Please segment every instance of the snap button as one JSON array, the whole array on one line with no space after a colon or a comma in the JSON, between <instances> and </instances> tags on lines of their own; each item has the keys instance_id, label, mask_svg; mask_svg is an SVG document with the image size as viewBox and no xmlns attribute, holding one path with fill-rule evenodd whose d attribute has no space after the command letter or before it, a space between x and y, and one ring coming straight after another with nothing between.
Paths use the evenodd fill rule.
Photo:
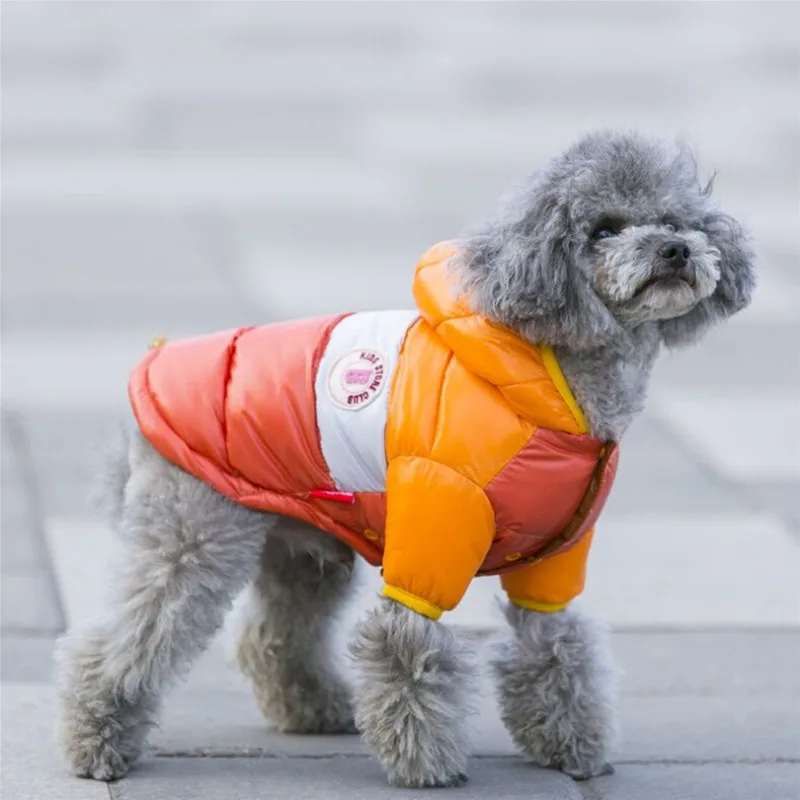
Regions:
<instances>
[{"instance_id":1,"label":"snap button","mask_svg":"<svg viewBox=\"0 0 800 800\"><path fill-rule=\"evenodd\" d=\"M503 559L507 562L512 562L520 560L522 558L522 554L518 552L507 554Z\"/></svg>"},{"instance_id":2,"label":"snap button","mask_svg":"<svg viewBox=\"0 0 800 800\"><path fill-rule=\"evenodd\" d=\"M157 335L151 340L149 345L149 349L157 349L163 347L167 341L167 337L162 335Z\"/></svg>"},{"instance_id":3,"label":"snap button","mask_svg":"<svg viewBox=\"0 0 800 800\"><path fill-rule=\"evenodd\" d=\"M379 534L373 530L368 528L364 530L363 534L365 538L371 541L375 541L379 538Z\"/></svg>"}]
</instances>

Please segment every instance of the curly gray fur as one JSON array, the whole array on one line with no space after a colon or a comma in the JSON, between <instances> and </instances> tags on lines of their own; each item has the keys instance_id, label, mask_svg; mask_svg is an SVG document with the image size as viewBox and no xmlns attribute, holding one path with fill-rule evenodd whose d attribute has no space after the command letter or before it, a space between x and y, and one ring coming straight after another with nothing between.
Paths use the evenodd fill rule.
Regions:
<instances>
[{"instance_id":1,"label":"curly gray fur","mask_svg":"<svg viewBox=\"0 0 800 800\"><path fill-rule=\"evenodd\" d=\"M352 588L354 569L354 552L344 543L299 521L282 518L268 536L261 558L260 570L249 597L247 616L237 649L238 664L253 686L257 701L265 716L275 722L280 731L295 733L356 733L350 690L334 669L330 638L336 614L340 611Z\"/></svg>"},{"instance_id":2,"label":"curly gray fur","mask_svg":"<svg viewBox=\"0 0 800 800\"><path fill-rule=\"evenodd\" d=\"M508 605L505 613L512 631L492 661L496 677L503 720L517 746L537 764L561 770L579 780L609 774L613 771L606 759L615 736L614 699L615 676L605 634L590 618L570 609L550 614L543 614Z\"/></svg>"},{"instance_id":3,"label":"curly gray fur","mask_svg":"<svg viewBox=\"0 0 800 800\"><path fill-rule=\"evenodd\" d=\"M164 460L137 433L127 438L103 475L105 507L131 551L117 579L118 597L109 622L65 637L59 647L59 741L75 773L108 781L122 776L141 753L165 688L206 647L237 592L257 575L238 656L265 714L286 731L352 731L350 695L332 666L326 633L351 584L352 552L332 538L236 505ZM551 344L595 436L618 440L643 408L652 367L660 349L695 343L708 328L747 306L754 288L753 253L739 223L716 208L688 150L634 135L599 133L584 137L549 166L525 181L491 221L461 237L454 270L477 311L534 343ZM387 599L359 625L352 649L362 671L355 720L396 786L453 786L464 782L468 750L466 720L472 683L472 662L467 646L447 628ZM511 607L506 613L514 633L494 661L504 718L517 744L535 760L581 778L606 773L605 757L613 730L611 672L600 634L587 619L569 610L546 616Z\"/></svg>"},{"instance_id":4,"label":"curly gray fur","mask_svg":"<svg viewBox=\"0 0 800 800\"><path fill-rule=\"evenodd\" d=\"M480 313L513 329L529 341L553 346L595 436L618 440L643 407L652 366L662 346L674 347L697 342L705 330L748 305L754 286L753 251L738 222L712 205L710 184L701 185L695 160L687 148L635 135L603 132L586 136L545 168L524 181L502 206L496 217L457 240L461 255L453 263L461 285ZM658 250L670 240L686 246L691 254L686 269L673 275ZM599 238L604 229L612 235Z\"/></svg>"},{"instance_id":5,"label":"curly gray fur","mask_svg":"<svg viewBox=\"0 0 800 800\"><path fill-rule=\"evenodd\" d=\"M135 431L130 424L121 424L102 437L96 452L97 465L94 474L94 479L90 492L92 504L107 523L115 530L123 515L126 487L131 474L131 466L129 456Z\"/></svg>"},{"instance_id":6,"label":"curly gray fur","mask_svg":"<svg viewBox=\"0 0 800 800\"><path fill-rule=\"evenodd\" d=\"M59 642L57 672L60 699L58 733L61 748L76 775L109 781L123 776L141 753L149 729L155 722L163 691L205 649L235 597L253 575L272 518L231 503L209 487L164 460L138 434L133 437L130 451L116 456L130 466L118 528L126 542L126 557L114 581L115 603L108 622L91 629L72 632ZM124 474L125 467L117 464L117 474Z\"/></svg>"},{"instance_id":7,"label":"curly gray fur","mask_svg":"<svg viewBox=\"0 0 800 800\"><path fill-rule=\"evenodd\" d=\"M468 645L447 628L393 601L384 599L379 607L358 625L351 649L360 670L360 685L357 695L356 722L364 738L379 758L392 785L410 788L461 786L467 779L465 772L469 750L467 722L473 685L473 655Z\"/></svg>"}]
</instances>

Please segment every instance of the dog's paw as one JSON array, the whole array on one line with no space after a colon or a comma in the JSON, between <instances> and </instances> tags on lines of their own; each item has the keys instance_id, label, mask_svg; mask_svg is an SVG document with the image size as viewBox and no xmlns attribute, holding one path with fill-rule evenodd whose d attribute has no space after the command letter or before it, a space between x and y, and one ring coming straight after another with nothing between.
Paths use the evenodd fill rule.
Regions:
<instances>
[{"instance_id":1,"label":"dog's paw","mask_svg":"<svg viewBox=\"0 0 800 800\"><path fill-rule=\"evenodd\" d=\"M117 753L111 751L107 753L97 754L87 763L73 766L73 771L77 777L92 779L99 781L109 782L117 780L123 777L129 772L131 765L129 761Z\"/></svg>"},{"instance_id":2,"label":"dog's paw","mask_svg":"<svg viewBox=\"0 0 800 800\"><path fill-rule=\"evenodd\" d=\"M288 734L303 735L355 735L359 732L351 715L341 717L331 716L313 717L293 719L288 719L279 726L280 732Z\"/></svg>"},{"instance_id":3,"label":"dog's paw","mask_svg":"<svg viewBox=\"0 0 800 800\"><path fill-rule=\"evenodd\" d=\"M126 775L136 759L120 751L113 742L94 740L83 745L76 743L67 754L72 772L77 777L107 782L118 780Z\"/></svg>"},{"instance_id":4,"label":"dog's paw","mask_svg":"<svg viewBox=\"0 0 800 800\"><path fill-rule=\"evenodd\" d=\"M344 686L333 683L318 685L314 682L303 685L303 692L297 691L288 693L294 702L288 705L285 694L277 700L271 690L269 700L261 705L265 714L273 719L282 733L311 735L332 734L352 735L359 733L354 721L353 705L350 693Z\"/></svg>"},{"instance_id":5,"label":"dog's paw","mask_svg":"<svg viewBox=\"0 0 800 800\"><path fill-rule=\"evenodd\" d=\"M108 782L124 777L142 754L145 737L152 723L150 714L141 709L121 716L109 715L96 716L78 704L72 704L63 710L57 729L57 738L63 755L74 776Z\"/></svg>"},{"instance_id":6,"label":"dog's paw","mask_svg":"<svg viewBox=\"0 0 800 800\"><path fill-rule=\"evenodd\" d=\"M580 782L600 777L608 776L614 774L615 770L613 766L607 762L603 762L597 765L575 764L566 763L560 767L560 770L571 777L576 781Z\"/></svg>"},{"instance_id":7,"label":"dog's paw","mask_svg":"<svg viewBox=\"0 0 800 800\"><path fill-rule=\"evenodd\" d=\"M465 773L461 772L449 774L414 775L402 774L395 772L390 772L388 776L389 785L399 788L430 789L437 788L457 788L465 785L469 782L469 777Z\"/></svg>"}]
</instances>

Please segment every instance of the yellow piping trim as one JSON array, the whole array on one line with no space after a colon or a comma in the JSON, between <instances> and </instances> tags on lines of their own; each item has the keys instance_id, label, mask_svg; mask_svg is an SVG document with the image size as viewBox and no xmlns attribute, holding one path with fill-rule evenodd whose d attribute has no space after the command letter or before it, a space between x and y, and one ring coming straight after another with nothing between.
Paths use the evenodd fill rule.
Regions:
<instances>
[{"instance_id":1,"label":"yellow piping trim","mask_svg":"<svg viewBox=\"0 0 800 800\"><path fill-rule=\"evenodd\" d=\"M431 603L404 590L394 586L386 585L383 589L383 595L400 603L423 615L437 621L441 617L443 610Z\"/></svg>"},{"instance_id":2,"label":"yellow piping trim","mask_svg":"<svg viewBox=\"0 0 800 800\"><path fill-rule=\"evenodd\" d=\"M510 602L515 605L526 609L536 611L542 613L553 613L562 610L568 606L568 602L552 604L540 602L526 598L509 596Z\"/></svg>"},{"instance_id":3,"label":"yellow piping trim","mask_svg":"<svg viewBox=\"0 0 800 800\"><path fill-rule=\"evenodd\" d=\"M546 345L539 345L539 349L542 359L543 364L556 388L568 407L579 426L581 434L587 432L588 428L585 418L568 384L555 355L551 347Z\"/></svg>"}]
</instances>

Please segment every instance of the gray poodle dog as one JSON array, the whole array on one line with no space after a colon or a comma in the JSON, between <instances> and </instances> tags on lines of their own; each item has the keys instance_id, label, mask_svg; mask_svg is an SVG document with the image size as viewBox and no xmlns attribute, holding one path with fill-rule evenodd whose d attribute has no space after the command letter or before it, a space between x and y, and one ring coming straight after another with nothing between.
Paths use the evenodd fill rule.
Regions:
<instances>
[{"instance_id":1,"label":"gray poodle dog","mask_svg":"<svg viewBox=\"0 0 800 800\"><path fill-rule=\"evenodd\" d=\"M252 683L261 711L283 731L299 733L361 733L384 767L392 784L405 787L455 786L464 783L470 744L465 726L476 666L468 645L446 626L387 596L359 623L350 649L361 674L354 694L333 663L329 634L353 584L354 552L349 545L301 520L258 511L232 501L160 455L136 429L125 440L104 476L108 511L128 550L123 566L112 582L116 598L106 622L67 634L59 645L59 743L75 775L109 781L123 776L142 752L149 729L156 723L163 692L207 646L239 592L249 586L248 615L238 648L238 662ZM601 132L587 136L519 186L492 220L459 238L452 267L475 312L531 343L551 345L594 438L618 442L643 408L652 367L660 350L696 343L709 328L747 306L754 287L753 254L739 223L712 205L709 185L701 185L693 158L685 148L635 135ZM582 779L610 773L609 748L615 729L612 666L603 632L591 619L570 608L547 613L508 604L508 637L494 648L492 662L503 719L520 750L534 762Z\"/></svg>"}]
</instances>

